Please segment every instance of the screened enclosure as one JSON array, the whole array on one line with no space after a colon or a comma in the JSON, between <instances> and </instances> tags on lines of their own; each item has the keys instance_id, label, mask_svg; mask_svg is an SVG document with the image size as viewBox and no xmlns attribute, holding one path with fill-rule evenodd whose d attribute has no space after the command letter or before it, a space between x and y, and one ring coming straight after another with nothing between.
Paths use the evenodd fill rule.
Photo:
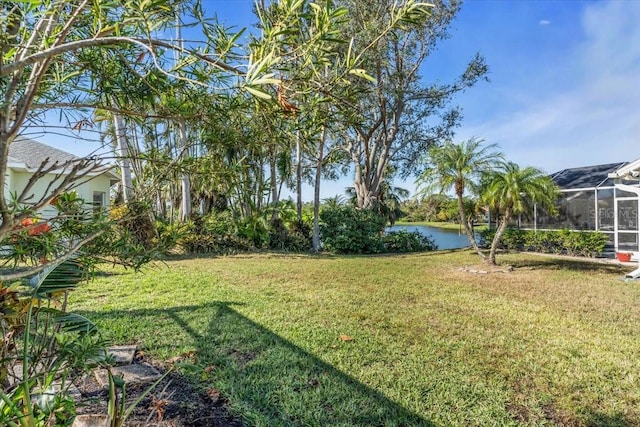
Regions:
<instances>
[{"instance_id":1,"label":"screened enclosure","mask_svg":"<svg viewBox=\"0 0 640 427\"><path fill-rule=\"evenodd\" d=\"M599 231L609 235L608 250L635 252L639 252L638 191L626 191L620 187L627 185L638 189L638 180L628 176L622 176L615 179L611 177L627 165L627 162L567 169L555 173L551 176L561 189L561 196L556 206L557 211L555 215L551 215L543 209L539 209L532 200L532 208L527 214L520 217L517 225L522 228L533 229L562 229Z\"/></svg>"}]
</instances>

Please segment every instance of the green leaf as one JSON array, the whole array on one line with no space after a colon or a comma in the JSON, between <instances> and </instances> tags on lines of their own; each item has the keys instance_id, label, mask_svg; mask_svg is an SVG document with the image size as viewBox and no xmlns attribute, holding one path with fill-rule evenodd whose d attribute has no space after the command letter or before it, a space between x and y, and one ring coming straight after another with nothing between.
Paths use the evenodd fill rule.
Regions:
<instances>
[{"instance_id":1,"label":"green leaf","mask_svg":"<svg viewBox=\"0 0 640 427\"><path fill-rule=\"evenodd\" d=\"M273 98L270 94L249 86L245 86L245 88L248 92L257 97L263 99L270 100Z\"/></svg>"},{"instance_id":2,"label":"green leaf","mask_svg":"<svg viewBox=\"0 0 640 427\"><path fill-rule=\"evenodd\" d=\"M252 80L251 84L253 85L268 84L280 84L281 80L272 76L274 76L273 72L269 74L267 74L260 78L253 80Z\"/></svg>"},{"instance_id":3,"label":"green leaf","mask_svg":"<svg viewBox=\"0 0 640 427\"><path fill-rule=\"evenodd\" d=\"M78 283L86 278L86 270L81 264L75 261L64 261L51 269L45 270L31 279L30 283L36 296L42 297L46 297L46 294L74 289Z\"/></svg>"},{"instance_id":4,"label":"green leaf","mask_svg":"<svg viewBox=\"0 0 640 427\"><path fill-rule=\"evenodd\" d=\"M365 79L374 83L376 82L376 79L372 76L367 73L364 69L351 69L348 73Z\"/></svg>"},{"instance_id":5,"label":"green leaf","mask_svg":"<svg viewBox=\"0 0 640 427\"><path fill-rule=\"evenodd\" d=\"M60 324L63 331L68 332L89 333L93 333L97 331L96 325L84 316L74 313L65 313L55 317L56 323Z\"/></svg>"},{"instance_id":6,"label":"green leaf","mask_svg":"<svg viewBox=\"0 0 640 427\"><path fill-rule=\"evenodd\" d=\"M43 282L44 285L50 281L65 281L73 283L77 283L86 278L86 269L82 264L76 261L65 261L60 264L50 272Z\"/></svg>"}]
</instances>

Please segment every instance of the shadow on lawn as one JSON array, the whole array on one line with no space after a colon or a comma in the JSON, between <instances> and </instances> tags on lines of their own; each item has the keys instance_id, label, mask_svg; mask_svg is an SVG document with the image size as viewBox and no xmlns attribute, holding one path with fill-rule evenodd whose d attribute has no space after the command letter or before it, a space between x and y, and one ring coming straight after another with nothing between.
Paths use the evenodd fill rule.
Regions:
<instances>
[{"instance_id":1,"label":"shadow on lawn","mask_svg":"<svg viewBox=\"0 0 640 427\"><path fill-rule=\"evenodd\" d=\"M528 258L514 261L510 263L516 268L550 269L559 270L566 270L589 271L616 274L624 274L628 267L613 263L605 263L594 260L587 259L583 260L555 257L542 257L538 259Z\"/></svg>"},{"instance_id":2,"label":"shadow on lawn","mask_svg":"<svg viewBox=\"0 0 640 427\"><path fill-rule=\"evenodd\" d=\"M587 420L585 425L591 427L628 427L637 426L637 421L630 418L626 415L622 413L613 414L613 415L608 414L604 414L597 412L589 412L587 415Z\"/></svg>"},{"instance_id":3,"label":"shadow on lawn","mask_svg":"<svg viewBox=\"0 0 640 427\"><path fill-rule=\"evenodd\" d=\"M126 323L135 318L135 324L155 324L154 334L168 333L182 335L157 340L170 349L173 343L189 341L194 343L199 365L203 368L209 366L215 367L204 385L220 390L249 425L293 425L436 426L374 390L241 314L229 302L214 302L202 305L157 309L81 313L96 321ZM207 319L209 323L206 328L199 319ZM347 352L344 357L358 357Z\"/></svg>"}]
</instances>

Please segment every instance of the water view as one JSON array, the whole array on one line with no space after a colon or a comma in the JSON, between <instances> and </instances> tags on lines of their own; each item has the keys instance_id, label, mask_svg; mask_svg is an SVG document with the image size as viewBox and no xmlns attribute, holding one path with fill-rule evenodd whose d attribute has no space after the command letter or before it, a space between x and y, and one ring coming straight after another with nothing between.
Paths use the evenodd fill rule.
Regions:
<instances>
[{"instance_id":1,"label":"water view","mask_svg":"<svg viewBox=\"0 0 640 427\"><path fill-rule=\"evenodd\" d=\"M439 250L448 249L456 249L470 246L469 241L464 231L445 229L423 225L396 225L387 228L387 231L399 231L404 230L410 232L417 231L424 235L429 236L434 240Z\"/></svg>"}]
</instances>

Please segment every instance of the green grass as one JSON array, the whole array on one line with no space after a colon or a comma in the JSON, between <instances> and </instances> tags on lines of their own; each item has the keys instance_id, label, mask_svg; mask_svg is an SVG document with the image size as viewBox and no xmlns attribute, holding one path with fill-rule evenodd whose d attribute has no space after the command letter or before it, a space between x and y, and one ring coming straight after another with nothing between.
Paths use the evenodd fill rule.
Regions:
<instances>
[{"instance_id":1,"label":"green grass","mask_svg":"<svg viewBox=\"0 0 640 427\"><path fill-rule=\"evenodd\" d=\"M155 265L138 274L115 270L83 287L71 297L71 308L93 318L109 338L118 343L138 343L149 356L165 360L191 350L197 353L199 369L191 376L204 387L215 387L228 399L234 412L243 416L248 425L266 426L311 425L441 425L640 425L640 288L637 282L623 282L620 266L520 255L502 255L499 260L516 266L513 273L471 274L459 266L477 264L477 257L465 250L414 255L355 257L264 255L190 259ZM341 341L340 334L353 337L353 341ZM214 367L210 374L201 370L208 366Z\"/></svg>"}]
</instances>

